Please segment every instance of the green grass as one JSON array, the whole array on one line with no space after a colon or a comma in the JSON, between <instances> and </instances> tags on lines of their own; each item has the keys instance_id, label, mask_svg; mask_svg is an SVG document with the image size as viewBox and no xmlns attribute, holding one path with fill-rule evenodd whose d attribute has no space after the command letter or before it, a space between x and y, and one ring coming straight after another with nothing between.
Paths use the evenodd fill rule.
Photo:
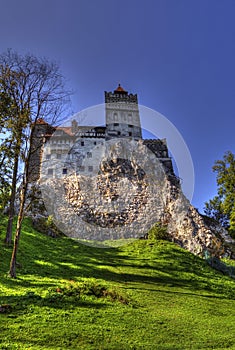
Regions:
<instances>
[{"instance_id":1,"label":"green grass","mask_svg":"<svg viewBox=\"0 0 235 350\"><path fill-rule=\"evenodd\" d=\"M5 306L6 313L0 313L0 349L111 349L121 350L136 349L152 350L225 349L235 349L235 281L210 268L201 258L197 257L167 241L154 242L142 240L138 240L125 246L105 249L86 246L67 238L54 239L38 233L31 227L30 220L26 219L24 224L18 257L17 279L10 279L7 274L12 249L5 247L1 242L0 255L0 305ZM2 243L4 236L4 223L0 223L1 232L0 237Z\"/></svg>"}]
</instances>

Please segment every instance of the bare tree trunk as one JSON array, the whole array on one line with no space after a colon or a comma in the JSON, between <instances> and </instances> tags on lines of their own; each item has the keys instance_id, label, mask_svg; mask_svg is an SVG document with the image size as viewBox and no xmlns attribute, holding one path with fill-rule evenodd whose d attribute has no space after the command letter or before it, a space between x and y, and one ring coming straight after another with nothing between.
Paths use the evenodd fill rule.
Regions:
<instances>
[{"instance_id":1,"label":"bare tree trunk","mask_svg":"<svg viewBox=\"0 0 235 350\"><path fill-rule=\"evenodd\" d=\"M25 180L21 191L20 200L20 207L18 216L17 221L17 225L15 237L14 241L14 245L13 249L12 254L10 265L10 269L9 273L10 277L15 278L16 278L16 260L19 244L20 237L21 233L22 223L24 215L24 208L27 190L27 180Z\"/></svg>"},{"instance_id":2,"label":"bare tree trunk","mask_svg":"<svg viewBox=\"0 0 235 350\"><path fill-rule=\"evenodd\" d=\"M17 153L15 156L14 162L14 166L12 178L11 191L10 201L8 218L8 222L5 239L5 243L9 246L12 242L12 237L13 223L14 215L15 209L14 211L16 194L17 178L18 170L19 156Z\"/></svg>"},{"instance_id":3,"label":"bare tree trunk","mask_svg":"<svg viewBox=\"0 0 235 350\"><path fill-rule=\"evenodd\" d=\"M5 239L5 243L9 245L12 243L12 236L13 224L15 204L16 194L17 181L18 169L20 153L22 138L23 129L21 125L18 125L18 134L15 147L14 150L14 161L12 179L11 189L10 204L9 209L8 222L6 234Z\"/></svg>"},{"instance_id":4,"label":"bare tree trunk","mask_svg":"<svg viewBox=\"0 0 235 350\"><path fill-rule=\"evenodd\" d=\"M10 265L9 275L13 278L16 278L16 259L18 251L19 244L21 233L22 224L24 216L25 210L25 205L29 180L29 161L32 149L33 140L34 134L34 126L31 130L29 141L29 150L26 149L26 156L25 161L24 172L22 188L20 194L20 206L18 215L17 220L17 224L15 236L14 243Z\"/></svg>"}]
</instances>

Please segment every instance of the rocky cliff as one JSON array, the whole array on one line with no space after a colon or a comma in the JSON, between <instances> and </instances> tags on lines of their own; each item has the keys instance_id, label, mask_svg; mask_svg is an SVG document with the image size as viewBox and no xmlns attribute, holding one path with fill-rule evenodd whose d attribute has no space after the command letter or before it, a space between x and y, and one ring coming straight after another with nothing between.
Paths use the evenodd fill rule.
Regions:
<instances>
[{"instance_id":1,"label":"rocky cliff","mask_svg":"<svg viewBox=\"0 0 235 350\"><path fill-rule=\"evenodd\" d=\"M166 171L163 165L149 149L144 145L142 141L134 142L119 140L118 146L115 141L108 141L102 150L102 160L96 173L87 175L70 172L67 176L58 178L42 178L40 184L47 212L54 217L56 223L63 232L71 237L83 240L94 240L99 241L135 238L145 235L155 222L159 222L167 226L169 235L174 242L193 253L202 256L206 253L216 257L227 256L234 258L233 247L235 243L224 229L218 224L202 215L191 205L182 192L178 179L173 174Z\"/></svg>"}]
</instances>

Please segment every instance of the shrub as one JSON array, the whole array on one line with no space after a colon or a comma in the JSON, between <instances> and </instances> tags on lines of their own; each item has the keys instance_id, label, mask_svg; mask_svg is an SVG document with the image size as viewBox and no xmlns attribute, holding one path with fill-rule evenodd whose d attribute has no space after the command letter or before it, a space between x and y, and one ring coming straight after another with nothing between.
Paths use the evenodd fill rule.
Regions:
<instances>
[{"instance_id":1,"label":"shrub","mask_svg":"<svg viewBox=\"0 0 235 350\"><path fill-rule=\"evenodd\" d=\"M105 285L94 279L90 279L80 282L70 281L70 283L61 287L57 287L56 289L52 288L48 289L46 296L46 300L50 302L64 301L67 299L79 300L83 296L93 296L97 298L106 298L112 301L118 301L124 304L128 304L129 302L127 296L122 293L118 288L111 289Z\"/></svg>"},{"instance_id":2,"label":"shrub","mask_svg":"<svg viewBox=\"0 0 235 350\"><path fill-rule=\"evenodd\" d=\"M53 218L50 214L47 218L43 217L40 217L33 220L33 227L38 231L42 233L44 233L53 238L54 238L65 235L57 228L57 227L54 223Z\"/></svg>"},{"instance_id":3,"label":"shrub","mask_svg":"<svg viewBox=\"0 0 235 350\"><path fill-rule=\"evenodd\" d=\"M169 239L169 235L167 231L167 226L161 224L161 223L158 222L152 226L148 232L148 239L153 240L167 240Z\"/></svg>"}]
</instances>

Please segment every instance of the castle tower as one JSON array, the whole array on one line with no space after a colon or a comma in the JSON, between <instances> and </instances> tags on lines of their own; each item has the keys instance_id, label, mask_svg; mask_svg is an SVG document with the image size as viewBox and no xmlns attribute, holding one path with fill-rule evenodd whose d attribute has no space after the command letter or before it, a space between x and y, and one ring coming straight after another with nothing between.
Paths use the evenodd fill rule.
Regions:
<instances>
[{"instance_id":1,"label":"castle tower","mask_svg":"<svg viewBox=\"0 0 235 350\"><path fill-rule=\"evenodd\" d=\"M44 139L47 134L52 135L52 133L56 130L41 118L40 118L33 124L32 125L32 134L33 132L31 150L29 158L29 182L33 182L38 180L40 177L40 172L42 157L44 141Z\"/></svg>"},{"instance_id":2,"label":"castle tower","mask_svg":"<svg viewBox=\"0 0 235 350\"><path fill-rule=\"evenodd\" d=\"M130 94L122 88L120 84L114 92L105 92L105 106L106 128L106 138L109 139L115 137L125 137L132 138L137 140L142 138L142 136L140 120L137 95Z\"/></svg>"}]
</instances>

